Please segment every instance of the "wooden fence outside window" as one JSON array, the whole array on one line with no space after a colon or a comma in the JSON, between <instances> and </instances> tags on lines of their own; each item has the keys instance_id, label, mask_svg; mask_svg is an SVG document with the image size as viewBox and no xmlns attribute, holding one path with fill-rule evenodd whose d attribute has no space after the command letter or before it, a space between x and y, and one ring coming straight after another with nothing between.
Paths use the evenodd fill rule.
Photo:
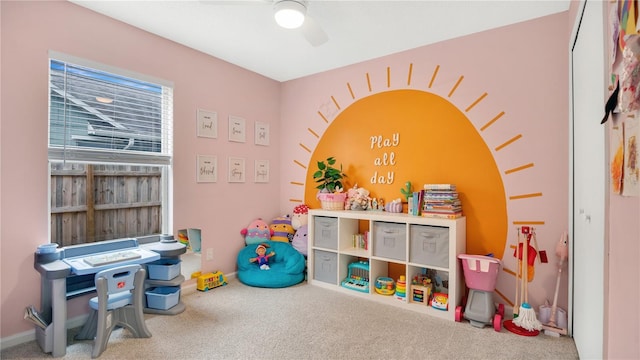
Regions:
<instances>
[{"instance_id":1,"label":"wooden fence outside window","mask_svg":"<svg viewBox=\"0 0 640 360\"><path fill-rule=\"evenodd\" d=\"M51 163L51 241L63 246L161 233L162 225L162 188L162 167L143 166L72 164Z\"/></svg>"}]
</instances>

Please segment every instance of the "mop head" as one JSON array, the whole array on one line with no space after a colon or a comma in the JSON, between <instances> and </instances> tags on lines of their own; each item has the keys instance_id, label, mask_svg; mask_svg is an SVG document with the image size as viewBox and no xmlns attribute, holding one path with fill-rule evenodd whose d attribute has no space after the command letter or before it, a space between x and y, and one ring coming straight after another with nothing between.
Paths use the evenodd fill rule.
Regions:
<instances>
[{"instance_id":1,"label":"mop head","mask_svg":"<svg viewBox=\"0 0 640 360\"><path fill-rule=\"evenodd\" d=\"M541 321L537 320L535 312L527 302L521 304L518 317L513 319L514 324L529 331L537 330L541 330L542 326Z\"/></svg>"}]
</instances>

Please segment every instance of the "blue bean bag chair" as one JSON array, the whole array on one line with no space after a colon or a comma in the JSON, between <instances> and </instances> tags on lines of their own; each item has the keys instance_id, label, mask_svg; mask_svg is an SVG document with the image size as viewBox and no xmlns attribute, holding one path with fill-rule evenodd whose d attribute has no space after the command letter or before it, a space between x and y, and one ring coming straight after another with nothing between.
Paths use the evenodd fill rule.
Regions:
<instances>
[{"instance_id":1,"label":"blue bean bag chair","mask_svg":"<svg viewBox=\"0 0 640 360\"><path fill-rule=\"evenodd\" d=\"M268 245L266 252L267 254L274 250L275 255L269 258L269 270L262 270L256 262L251 262L250 259L256 257L256 249L260 244L252 244L248 245L239 252L237 258L237 275L239 280L244 284L255 287L276 288L288 287L299 283L303 281L305 277L305 261L304 256L300 253L289 243L277 241L267 241L261 244Z\"/></svg>"}]
</instances>

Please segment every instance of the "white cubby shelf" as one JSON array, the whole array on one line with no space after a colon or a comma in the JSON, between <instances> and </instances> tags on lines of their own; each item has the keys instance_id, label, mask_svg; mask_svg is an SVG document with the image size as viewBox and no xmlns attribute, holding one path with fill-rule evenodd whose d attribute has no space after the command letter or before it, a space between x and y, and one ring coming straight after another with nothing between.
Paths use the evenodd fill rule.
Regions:
<instances>
[{"instance_id":1,"label":"white cubby shelf","mask_svg":"<svg viewBox=\"0 0 640 360\"><path fill-rule=\"evenodd\" d=\"M313 209L309 211L308 248L308 280L309 284L384 303L423 313L448 320L455 321L456 306L461 304L464 293L464 285L461 265L457 258L458 254L466 252L466 218L449 219L431 218L405 214L376 211L327 210ZM415 275L423 273L428 269L434 271L446 278L447 286L440 289L448 293L448 311L433 308L424 303L410 301L411 291L411 280ZM393 296L378 294L374 288L377 277L390 277L389 264L393 264L394 269L403 269L406 280L406 296L403 300ZM349 276L349 264L364 260L369 263L369 284L358 291L341 286L342 281ZM353 235L363 233L369 231L366 249L354 246Z\"/></svg>"}]
</instances>

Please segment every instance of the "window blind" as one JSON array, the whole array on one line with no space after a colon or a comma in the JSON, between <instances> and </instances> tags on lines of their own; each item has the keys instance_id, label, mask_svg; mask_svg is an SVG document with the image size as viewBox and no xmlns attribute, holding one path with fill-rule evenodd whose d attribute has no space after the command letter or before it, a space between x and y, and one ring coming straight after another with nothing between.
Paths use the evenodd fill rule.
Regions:
<instances>
[{"instance_id":1,"label":"window blind","mask_svg":"<svg viewBox=\"0 0 640 360\"><path fill-rule=\"evenodd\" d=\"M171 163L173 148L172 142L173 88L163 80L154 81L148 77L81 60L70 61L63 55L56 54L49 59L49 160L130 164L167 165Z\"/></svg>"}]
</instances>

